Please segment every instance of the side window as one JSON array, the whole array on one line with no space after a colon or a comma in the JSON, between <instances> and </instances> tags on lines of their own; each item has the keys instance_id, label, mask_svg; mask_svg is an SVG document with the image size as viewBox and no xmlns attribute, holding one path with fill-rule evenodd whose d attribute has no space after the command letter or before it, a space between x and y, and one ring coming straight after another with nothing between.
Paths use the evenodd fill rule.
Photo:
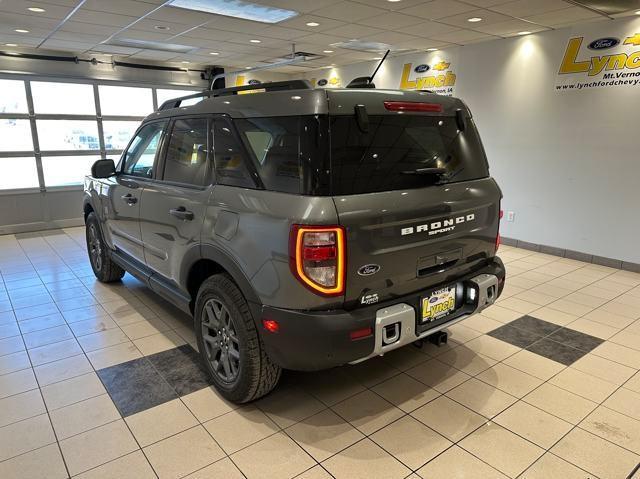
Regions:
<instances>
[{"instance_id":1,"label":"side window","mask_svg":"<svg viewBox=\"0 0 640 479\"><path fill-rule=\"evenodd\" d=\"M300 140L300 122L299 117L265 117L259 118L238 119L234 122L247 149L253 157L259 175L267 190L299 194L301 187Z\"/></svg>"},{"instance_id":2,"label":"side window","mask_svg":"<svg viewBox=\"0 0 640 479\"><path fill-rule=\"evenodd\" d=\"M198 186L204 186L209 183L208 165L207 128L207 120L202 118L192 119L178 119L174 122L168 142L163 179L168 181Z\"/></svg>"},{"instance_id":3,"label":"side window","mask_svg":"<svg viewBox=\"0 0 640 479\"><path fill-rule=\"evenodd\" d=\"M123 172L126 174L151 178L153 174L154 163L167 122L156 122L145 126L141 129L137 133L123 157Z\"/></svg>"},{"instance_id":4,"label":"side window","mask_svg":"<svg viewBox=\"0 0 640 479\"><path fill-rule=\"evenodd\" d=\"M216 179L217 183L225 185L255 188L255 184L248 169L243 149L226 120L219 119L215 119L213 123L214 149Z\"/></svg>"}]
</instances>

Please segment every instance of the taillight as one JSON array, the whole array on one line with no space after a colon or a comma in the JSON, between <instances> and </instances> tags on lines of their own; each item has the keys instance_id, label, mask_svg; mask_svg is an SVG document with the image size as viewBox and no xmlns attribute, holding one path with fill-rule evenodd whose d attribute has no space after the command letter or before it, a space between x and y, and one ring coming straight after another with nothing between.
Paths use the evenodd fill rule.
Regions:
<instances>
[{"instance_id":1,"label":"taillight","mask_svg":"<svg viewBox=\"0 0 640 479\"><path fill-rule=\"evenodd\" d=\"M495 250L497 254L497 252L501 243L500 230L500 220L502 220L504 213L504 211L500 209L499 211L499 215L498 232L496 237L495 246Z\"/></svg>"},{"instance_id":2,"label":"taillight","mask_svg":"<svg viewBox=\"0 0 640 479\"><path fill-rule=\"evenodd\" d=\"M443 107L441 104L429 103L417 102L395 101L385 101L384 104L385 108L390 111L402 111L425 112L429 112L440 113L443 111Z\"/></svg>"},{"instance_id":3,"label":"taillight","mask_svg":"<svg viewBox=\"0 0 640 479\"><path fill-rule=\"evenodd\" d=\"M339 226L317 226L293 225L291 231L290 258L292 271L301 282L316 293L329 296L343 295L345 286L345 237L344 228Z\"/></svg>"}]
</instances>

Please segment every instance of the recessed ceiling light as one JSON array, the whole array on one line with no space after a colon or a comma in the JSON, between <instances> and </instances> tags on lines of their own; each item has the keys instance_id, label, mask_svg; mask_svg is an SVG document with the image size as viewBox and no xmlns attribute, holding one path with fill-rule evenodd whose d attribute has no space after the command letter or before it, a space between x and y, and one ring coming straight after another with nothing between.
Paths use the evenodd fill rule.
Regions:
<instances>
[{"instance_id":1,"label":"recessed ceiling light","mask_svg":"<svg viewBox=\"0 0 640 479\"><path fill-rule=\"evenodd\" d=\"M17 47L18 45L14 43L7 43L6 46L11 47Z\"/></svg>"},{"instance_id":2,"label":"recessed ceiling light","mask_svg":"<svg viewBox=\"0 0 640 479\"><path fill-rule=\"evenodd\" d=\"M215 14L266 23L277 23L289 19L298 15L297 11L290 10L257 4L242 0L171 0L164 5L202 12Z\"/></svg>"},{"instance_id":3,"label":"recessed ceiling light","mask_svg":"<svg viewBox=\"0 0 640 479\"><path fill-rule=\"evenodd\" d=\"M211 52L208 54L213 55L219 55L219 52Z\"/></svg>"},{"instance_id":4,"label":"recessed ceiling light","mask_svg":"<svg viewBox=\"0 0 640 479\"><path fill-rule=\"evenodd\" d=\"M191 62L187 61L182 61L183 64L188 64Z\"/></svg>"},{"instance_id":5,"label":"recessed ceiling light","mask_svg":"<svg viewBox=\"0 0 640 479\"><path fill-rule=\"evenodd\" d=\"M402 1L400 0L386 0L391 3L396 3Z\"/></svg>"},{"instance_id":6,"label":"recessed ceiling light","mask_svg":"<svg viewBox=\"0 0 640 479\"><path fill-rule=\"evenodd\" d=\"M429 52L433 52L439 50L436 48L428 48L427 51Z\"/></svg>"},{"instance_id":7,"label":"recessed ceiling light","mask_svg":"<svg viewBox=\"0 0 640 479\"><path fill-rule=\"evenodd\" d=\"M29 30L23 29L15 29L14 31L18 33L29 33Z\"/></svg>"},{"instance_id":8,"label":"recessed ceiling light","mask_svg":"<svg viewBox=\"0 0 640 479\"><path fill-rule=\"evenodd\" d=\"M473 17L466 20L469 22L474 23L482 21L482 18L478 17Z\"/></svg>"},{"instance_id":9,"label":"recessed ceiling light","mask_svg":"<svg viewBox=\"0 0 640 479\"><path fill-rule=\"evenodd\" d=\"M251 39L250 41L251 43L255 43L256 44L261 43L261 40L255 39Z\"/></svg>"},{"instance_id":10,"label":"recessed ceiling light","mask_svg":"<svg viewBox=\"0 0 640 479\"><path fill-rule=\"evenodd\" d=\"M165 26L161 25L156 25L153 27L157 30L163 31L167 31L170 30L170 27Z\"/></svg>"},{"instance_id":11,"label":"recessed ceiling light","mask_svg":"<svg viewBox=\"0 0 640 479\"><path fill-rule=\"evenodd\" d=\"M323 53L328 53L326 54L330 53L332 53L335 51L331 50L323 50Z\"/></svg>"},{"instance_id":12,"label":"recessed ceiling light","mask_svg":"<svg viewBox=\"0 0 640 479\"><path fill-rule=\"evenodd\" d=\"M306 25L310 27L316 27L320 25L319 23L315 22L307 22Z\"/></svg>"},{"instance_id":13,"label":"recessed ceiling light","mask_svg":"<svg viewBox=\"0 0 640 479\"><path fill-rule=\"evenodd\" d=\"M373 57L373 60L380 60L383 58L381 57Z\"/></svg>"},{"instance_id":14,"label":"recessed ceiling light","mask_svg":"<svg viewBox=\"0 0 640 479\"><path fill-rule=\"evenodd\" d=\"M245 69L250 69L253 67L249 66L246 66Z\"/></svg>"},{"instance_id":15,"label":"recessed ceiling light","mask_svg":"<svg viewBox=\"0 0 640 479\"><path fill-rule=\"evenodd\" d=\"M46 10L42 8L38 7L29 7L28 10L35 13L42 13L46 12Z\"/></svg>"},{"instance_id":16,"label":"recessed ceiling light","mask_svg":"<svg viewBox=\"0 0 640 479\"><path fill-rule=\"evenodd\" d=\"M640 10L639 10L635 12L636 15L640 15Z\"/></svg>"},{"instance_id":17,"label":"recessed ceiling light","mask_svg":"<svg viewBox=\"0 0 640 479\"><path fill-rule=\"evenodd\" d=\"M520 31L522 32L518 32L517 34L522 36L531 34L531 32L529 31Z\"/></svg>"}]
</instances>

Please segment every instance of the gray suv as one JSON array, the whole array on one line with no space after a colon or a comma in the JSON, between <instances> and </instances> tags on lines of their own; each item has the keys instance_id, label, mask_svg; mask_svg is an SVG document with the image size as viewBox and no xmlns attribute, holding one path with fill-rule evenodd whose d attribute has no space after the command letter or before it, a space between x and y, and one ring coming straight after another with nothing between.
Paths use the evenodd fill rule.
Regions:
<instances>
[{"instance_id":1,"label":"gray suv","mask_svg":"<svg viewBox=\"0 0 640 479\"><path fill-rule=\"evenodd\" d=\"M214 90L169 101L144 120L116 166L110 159L96 162L85 182L84 208L90 262L97 278L104 282L119 281L127 271L193 317L199 349L216 387L225 398L240 404L261 397L276 387L282 369L312 371L361 361L427 338L446 338L443 329L487 307L497 299L504 287L505 269L497 254L501 191L489 174L486 156L470 113L462 101L429 93L364 88L314 89L304 80Z\"/></svg>"}]
</instances>

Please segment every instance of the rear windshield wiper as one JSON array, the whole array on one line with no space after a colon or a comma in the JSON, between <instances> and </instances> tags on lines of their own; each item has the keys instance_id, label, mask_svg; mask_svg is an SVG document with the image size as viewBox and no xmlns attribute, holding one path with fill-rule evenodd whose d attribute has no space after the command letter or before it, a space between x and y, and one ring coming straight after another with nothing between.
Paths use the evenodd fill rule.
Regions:
<instances>
[{"instance_id":1,"label":"rear windshield wiper","mask_svg":"<svg viewBox=\"0 0 640 479\"><path fill-rule=\"evenodd\" d=\"M445 168L421 168L414 170L402 171L402 174L413 175L436 176L443 176L448 174L448 170Z\"/></svg>"}]
</instances>

